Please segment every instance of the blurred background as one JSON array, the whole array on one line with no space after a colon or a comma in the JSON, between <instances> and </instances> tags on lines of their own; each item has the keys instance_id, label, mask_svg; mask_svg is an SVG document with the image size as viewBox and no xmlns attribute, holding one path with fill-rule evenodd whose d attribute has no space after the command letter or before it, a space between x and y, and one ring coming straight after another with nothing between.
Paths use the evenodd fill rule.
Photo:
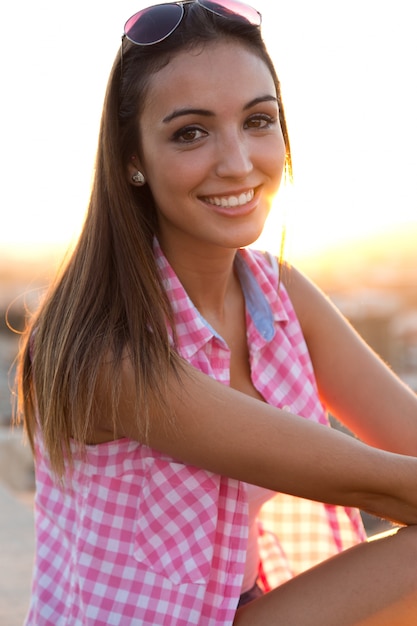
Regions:
<instances>
[{"instance_id":1,"label":"blurred background","mask_svg":"<svg viewBox=\"0 0 417 626\"><path fill-rule=\"evenodd\" d=\"M264 233L257 245L278 253L285 228L285 257L302 269L324 289L366 339L405 381L417 390L417 115L417 86L414 78L417 48L413 0L349 0L291 0L257 0L252 3L263 13L263 32L280 76L293 153L294 184L282 186ZM2 175L0 192L0 487L8 505L0 503L0 539L15 568L23 550L26 558L15 582L8 569L0 581L0 622L13 626L20 621L28 595L32 544L19 540L14 545L10 534L22 526L30 536L32 526L33 470L30 454L19 429L11 429L14 362L26 309L32 310L80 230L88 200L101 108L107 78L127 18L148 3L136 0L73 2L65 8L49 0L22 0L2 7L0 47L2 63L2 78L0 163ZM15 602L10 607L10 588L17 590ZM374 520L368 520L370 528L376 528Z\"/></svg>"}]
</instances>

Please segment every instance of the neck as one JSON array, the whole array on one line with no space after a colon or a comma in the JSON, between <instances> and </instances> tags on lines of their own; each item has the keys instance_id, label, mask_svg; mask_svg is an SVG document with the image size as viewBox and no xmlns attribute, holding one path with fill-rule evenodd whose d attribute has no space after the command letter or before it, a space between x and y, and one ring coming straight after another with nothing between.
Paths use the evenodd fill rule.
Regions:
<instances>
[{"instance_id":1,"label":"neck","mask_svg":"<svg viewBox=\"0 0 417 626\"><path fill-rule=\"evenodd\" d=\"M240 285L234 271L234 260L237 250L221 248L214 250L199 246L193 249L188 247L181 250L174 249L161 243L164 253L194 305L208 321L215 319L223 321L230 301L240 292Z\"/></svg>"}]
</instances>

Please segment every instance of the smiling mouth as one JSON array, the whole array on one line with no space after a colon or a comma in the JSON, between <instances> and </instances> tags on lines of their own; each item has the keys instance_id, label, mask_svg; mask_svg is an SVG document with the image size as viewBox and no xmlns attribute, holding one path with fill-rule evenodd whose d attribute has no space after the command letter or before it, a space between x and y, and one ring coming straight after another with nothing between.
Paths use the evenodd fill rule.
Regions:
<instances>
[{"instance_id":1,"label":"smiling mouth","mask_svg":"<svg viewBox=\"0 0 417 626\"><path fill-rule=\"evenodd\" d=\"M254 198L255 193L254 188L238 195L222 196L216 196L206 197L202 198L204 202L217 206L227 208L231 208L239 206L243 206L249 202Z\"/></svg>"}]
</instances>

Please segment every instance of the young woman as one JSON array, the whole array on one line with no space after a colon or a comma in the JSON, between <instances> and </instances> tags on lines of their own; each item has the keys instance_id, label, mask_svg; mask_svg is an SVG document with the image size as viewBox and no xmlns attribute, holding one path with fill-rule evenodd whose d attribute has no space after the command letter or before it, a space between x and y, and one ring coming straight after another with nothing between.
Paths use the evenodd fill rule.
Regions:
<instances>
[{"instance_id":1,"label":"young woman","mask_svg":"<svg viewBox=\"0 0 417 626\"><path fill-rule=\"evenodd\" d=\"M87 220L74 254L29 326L21 354L20 403L35 454L37 483L36 516L37 551L27 625L246 625L405 625L414 623L417 613L417 488L417 399L363 343L327 300L303 275L266 254L245 248L258 238L285 169L291 169L290 150L278 79L261 37L258 12L233 0L200 0L151 6L128 20L121 48L110 77L103 112L94 182ZM366 543L356 506L409 527L388 538ZM350 438L327 427L325 409L329 409L363 441ZM292 533L285 525L288 506Z\"/></svg>"}]
</instances>

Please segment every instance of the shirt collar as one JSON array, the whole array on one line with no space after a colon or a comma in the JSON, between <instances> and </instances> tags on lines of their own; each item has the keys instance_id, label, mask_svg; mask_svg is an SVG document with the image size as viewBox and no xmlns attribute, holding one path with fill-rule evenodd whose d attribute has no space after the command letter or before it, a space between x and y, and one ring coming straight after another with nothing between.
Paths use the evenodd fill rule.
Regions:
<instances>
[{"instance_id":1,"label":"shirt collar","mask_svg":"<svg viewBox=\"0 0 417 626\"><path fill-rule=\"evenodd\" d=\"M268 343L275 336L275 322L284 323L288 321L287 315L280 301L277 291L253 257L254 252L247 249L242 249L237 252L235 259L235 266L242 288L245 300L248 320L255 328L247 328L251 334L255 331L261 343ZM181 355L186 359L191 357L204 345L214 338L225 345L223 339L199 312L189 297L163 252L157 239L154 238L154 252L157 265L162 281L172 308L176 327L178 348Z\"/></svg>"}]
</instances>

